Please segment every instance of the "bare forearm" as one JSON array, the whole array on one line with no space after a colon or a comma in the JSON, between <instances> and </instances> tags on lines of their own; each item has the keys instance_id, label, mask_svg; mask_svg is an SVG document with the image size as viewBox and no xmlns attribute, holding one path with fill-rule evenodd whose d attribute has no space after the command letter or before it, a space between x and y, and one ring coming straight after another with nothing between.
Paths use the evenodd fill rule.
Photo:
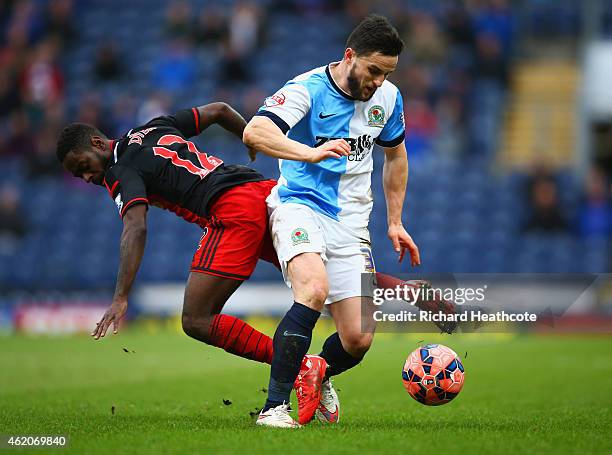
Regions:
<instances>
[{"instance_id":1,"label":"bare forearm","mask_svg":"<svg viewBox=\"0 0 612 455\"><path fill-rule=\"evenodd\" d=\"M120 261L114 298L117 299L127 299L134 281L142 259L146 242L146 227L129 227L124 229L121 237L120 250Z\"/></svg>"},{"instance_id":2,"label":"bare forearm","mask_svg":"<svg viewBox=\"0 0 612 455\"><path fill-rule=\"evenodd\" d=\"M202 130L213 124L217 124L226 130L232 133L241 139L245 128L247 124L245 120L240 113L239 113L228 104L220 102L217 102L198 107L198 109L202 124Z\"/></svg>"},{"instance_id":3,"label":"bare forearm","mask_svg":"<svg viewBox=\"0 0 612 455\"><path fill-rule=\"evenodd\" d=\"M264 117L254 117L244 130L243 142L249 147L272 157L291 160L308 161L312 154L312 148L291 139L286 136L268 119Z\"/></svg>"},{"instance_id":4,"label":"bare forearm","mask_svg":"<svg viewBox=\"0 0 612 455\"><path fill-rule=\"evenodd\" d=\"M239 113L230 106L224 103L218 122L218 124L226 130L232 133L240 139L242 140L243 133L247 123L240 113Z\"/></svg>"},{"instance_id":5,"label":"bare forearm","mask_svg":"<svg viewBox=\"0 0 612 455\"><path fill-rule=\"evenodd\" d=\"M401 155L391 158L386 158L383 170L383 185L387 208L387 218L389 226L398 225L402 225L402 217L403 205L406 189L408 177L408 163L406 157Z\"/></svg>"}]
</instances>

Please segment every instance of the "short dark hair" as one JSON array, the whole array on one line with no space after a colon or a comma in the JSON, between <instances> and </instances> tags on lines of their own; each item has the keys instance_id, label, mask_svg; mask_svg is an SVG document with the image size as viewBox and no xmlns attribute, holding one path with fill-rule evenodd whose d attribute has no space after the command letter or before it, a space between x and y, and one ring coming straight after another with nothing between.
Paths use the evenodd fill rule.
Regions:
<instances>
[{"instance_id":1,"label":"short dark hair","mask_svg":"<svg viewBox=\"0 0 612 455\"><path fill-rule=\"evenodd\" d=\"M71 152L76 152L91 145L91 136L98 136L105 138L104 134L100 132L97 128L91 125L83 123L71 123L62 130L57 140L56 153L58 159L62 164L65 159L67 154Z\"/></svg>"},{"instance_id":2,"label":"short dark hair","mask_svg":"<svg viewBox=\"0 0 612 455\"><path fill-rule=\"evenodd\" d=\"M353 30L349 36L346 43L346 48L350 48L354 50L358 56L365 56L377 52L387 56L397 56L402 52L404 44L394 26L383 16L372 14L363 19Z\"/></svg>"}]
</instances>

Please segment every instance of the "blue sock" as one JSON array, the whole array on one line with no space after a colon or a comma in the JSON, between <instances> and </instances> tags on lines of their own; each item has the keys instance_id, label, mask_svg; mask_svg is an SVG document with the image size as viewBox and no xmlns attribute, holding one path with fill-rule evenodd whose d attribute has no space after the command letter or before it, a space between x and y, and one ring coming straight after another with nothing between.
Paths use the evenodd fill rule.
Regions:
<instances>
[{"instance_id":1,"label":"blue sock","mask_svg":"<svg viewBox=\"0 0 612 455\"><path fill-rule=\"evenodd\" d=\"M273 354L267 400L263 410L267 410L289 401L292 388L300 369L303 357L307 352L311 342L312 331L320 315L319 312L299 303L295 302L281 321L275 333L273 340Z\"/></svg>"},{"instance_id":2,"label":"blue sock","mask_svg":"<svg viewBox=\"0 0 612 455\"><path fill-rule=\"evenodd\" d=\"M339 336L337 332L336 332L326 339L320 356L324 358L328 364L328 367L326 373L326 378L339 374L359 364L364 357L357 358L346 352L342 344Z\"/></svg>"}]
</instances>

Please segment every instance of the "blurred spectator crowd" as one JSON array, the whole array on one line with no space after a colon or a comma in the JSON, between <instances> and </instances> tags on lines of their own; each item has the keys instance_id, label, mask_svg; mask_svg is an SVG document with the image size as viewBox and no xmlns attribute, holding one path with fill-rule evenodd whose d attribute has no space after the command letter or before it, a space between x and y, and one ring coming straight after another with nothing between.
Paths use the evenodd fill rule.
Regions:
<instances>
[{"instance_id":1,"label":"blurred spectator crowd","mask_svg":"<svg viewBox=\"0 0 612 455\"><path fill-rule=\"evenodd\" d=\"M488 168L497 149L513 60L517 50L518 17L508 0L425 1L305 0L214 1L108 0L7 0L0 3L0 157L6 170L0 181L0 283L30 283L33 276L15 274L30 255L35 276L46 273L57 264L77 261L65 242L79 251L88 246L77 243L80 219L88 217L87 207L108 207L102 217L113 218L113 208L107 196L87 189L65 176L55 158L55 140L61 127L70 120L94 124L111 137L120 136L132 127L179 108L221 100L234 105L248 120L266 97L297 74L340 58L348 32L360 19L372 11L388 16L399 30L407 46L392 80L401 88L405 103L406 141L415 177L408 192L409 224L428 259L430 271L515 271L522 268L504 254L526 233L562 233L578 238L608 238L612 230L609 183L595 168L582 191L572 176L557 176L542 168L507 183L496 184ZM487 205L501 213L496 219L499 249L491 252L491 261L480 263L464 254L449 262L444 252L478 247L478 224L471 238L456 237L463 231L453 229L454 221L418 211L462 210L458 215L472 229L468 215L487 221ZM228 162L247 162L242 145L214 130L200 141ZM100 234L87 241L102 244L100 251L114 248L118 226L116 218L100 227L101 219L92 229ZM375 173L374 187L377 203L372 232L385 249L382 197L379 172ZM114 265L106 270L77 280L76 284L112 281ZM36 248L58 248L54 261L47 266L37 262ZM276 162L262 158L255 163L267 176L277 177ZM162 234L160 244L188 253L191 243L180 249ZM31 254L14 246L29 235ZM76 226L61 225L66 209L78 214L69 218ZM144 279L161 280L183 275L159 276L144 271ZM463 205L454 199L461 187L466 190ZM104 253L81 260L103 262ZM43 192L50 207L39 210ZM382 255L382 264L392 264L394 257ZM451 163L448 174L435 163ZM607 256L595 264L607 269ZM539 261L531 269L548 269ZM449 188L441 197L436 188ZM175 267L183 274L184 263ZM567 199L575 202L568 211Z\"/></svg>"}]
</instances>

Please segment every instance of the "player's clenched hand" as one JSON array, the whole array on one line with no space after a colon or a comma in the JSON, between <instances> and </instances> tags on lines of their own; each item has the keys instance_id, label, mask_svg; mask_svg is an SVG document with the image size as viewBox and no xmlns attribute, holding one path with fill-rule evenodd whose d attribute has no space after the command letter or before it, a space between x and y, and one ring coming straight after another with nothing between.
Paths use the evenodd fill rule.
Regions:
<instances>
[{"instance_id":1,"label":"player's clenched hand","mask_svg":"<svg viewBox=\"0 0 612 455\"><path fill-rule=\"evenodd\" d=\"M105 313L101 320L97 324L96 328L91 334L96 340L105 336L109 327L113 324L113 333L118 333L119 322L123 317L127 310L128 304L127 300L120 300L114 299L109 309Z\"/></svg>"},{"instance_id":2,"label":"player's clenched hand","mask_svg":"<svg viewBox=\"0 0 612 455\"><path fill-rule=\"evenodd\" d=\"M340 158L343 156L349 156L351 148L347 141L343 139L335 139L326 142L323 144L313 149L314 153L309 156L308 161L312 163L317 163L328 158Z\"/></svg>"},{"instance_id":3,"label":"player's clenched hand","mask_svg":"<svg viewBox=\"0 0 612 455\"><path fill-rule=\"evenodd\" d=\"M401 263L407 250L410 253L411 263L412 267L420 265L420 258L419 249L411 237L401 225L396 226L390 226L388 230L388 236L392 243L395 251L399 253L399 261Z\"/></svg>"}]
</instances>

